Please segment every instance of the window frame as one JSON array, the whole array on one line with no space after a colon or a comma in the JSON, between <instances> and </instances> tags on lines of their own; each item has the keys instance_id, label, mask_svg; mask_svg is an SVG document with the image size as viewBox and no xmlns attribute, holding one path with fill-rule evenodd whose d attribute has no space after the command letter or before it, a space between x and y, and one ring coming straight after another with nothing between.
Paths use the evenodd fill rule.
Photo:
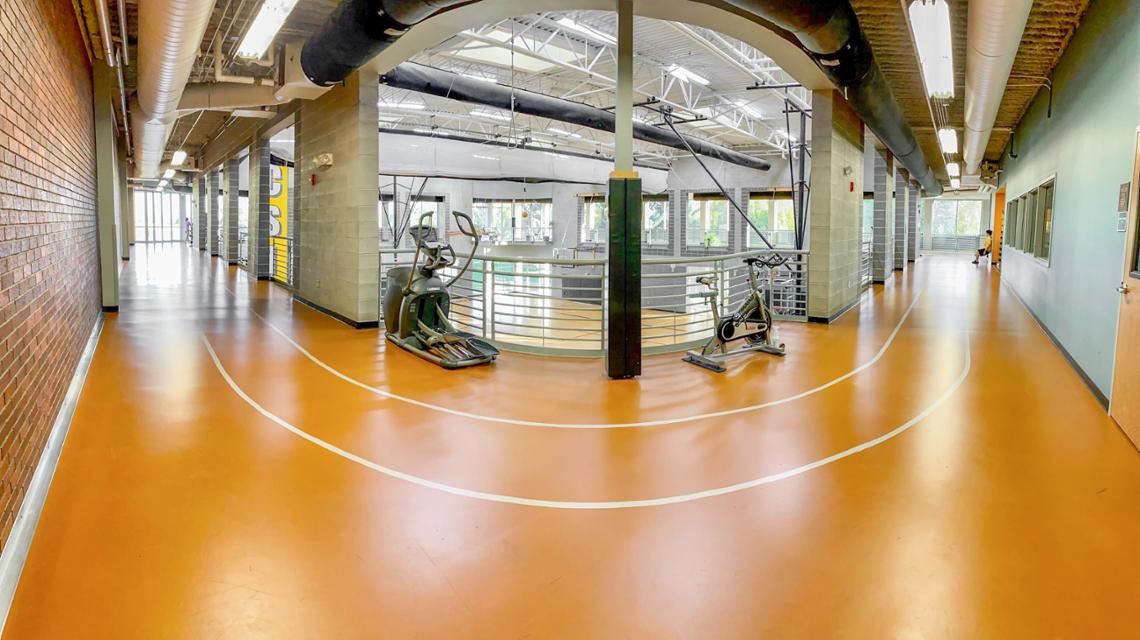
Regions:
<instances>
[{"instance_id":1,"label":"window frame","mask_svg":"<svg viewBox=\"0 0 1140 640\"><path fill-rule=\"evenodd\" d=\"M672 214L672 200L667 192L663 194L643 194L642 199L642 244L648 247L668 247L670 244L669 231ZM664 214L664 226L661 230L663 233L663 239L655 241L650 238L648 220L648 213L646 205L651 202L664 202L665 207Z\"/></svg>"},{"instance_id":2,"label":"window frame","mask_svg":"<svg viewBox=\"0 0 1140 640\"><path fill-rule=\"evenodd\" d=\"M1053 246L1052 237L1056 216L1056 190L1057 174L1055 173L1029 187L1017 197L1007 200L1006 213L1003 234L1008 239L1006 246L1017 250L1046 267L1051 266L1051 255Z\"/></svg>"},{"instance_id":3,"label":"window frame","mask_svg":"<svg viewBox=\"0 0 1140 640\"><path fill-rule=\"evenodd\" d=\"M606 194L580 194L578 198L582 213L582 217L578 229L579 244L586 246L604 246L608 240L608 202ZM592 207L599 204L602 210L600 216L593 215ZM593 220L597 224L590 224Z\"/></svg>"},{"instance_id":4,"label":"window frame","mask_svg":"<svg viewBox=\"0 0 1140 640\"><path fill-rule=\"evenodd\" d=\"M718 250L731 248L731 222L732 218L729 208L731 204L724 194L717 192L711 193L692 193L688 195L685 212L685 249L695 249ZM707 243L706 240L713 231L710 222L709 202L723 203L725 210L725 221L723 227L724 239L723 243ZM701 241L693 244L693 239L690 234L690 226L689 222L694 202L699 204L699 214L701 225Z\"/></svg>"},{"instance_id":5,"label":"window frame","mask_svg":"<svg viewBox=\"0 0 1140 640\"><path fill-rule=\"evenodd\" d=\"M485 198L477 197L472 199L472 214L477 226L481 229L490 229L501 235L497 241L507 244L525 244L529 245L553 243L553 198ZM519 231L535 225L524 223L523 208L530 205L544 205L544 219L537 227L550 229L550 236L537 239L528 239L517 236ZM482 206L490 206L488 224L478 225L476 209ZM510 225L503 224L504 207L508 207L509 211L506 215Z\"/></svg>"}]
</instances>

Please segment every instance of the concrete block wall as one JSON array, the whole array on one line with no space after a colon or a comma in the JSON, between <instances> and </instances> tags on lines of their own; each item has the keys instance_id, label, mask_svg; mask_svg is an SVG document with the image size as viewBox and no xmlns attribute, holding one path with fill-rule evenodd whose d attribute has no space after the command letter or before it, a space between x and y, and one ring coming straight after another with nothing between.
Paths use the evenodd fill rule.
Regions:
<instances>
[{"instance_id":1,"label":"concrete block wall","mask_svg":"<svg viewBox=\"0 0 1140 640\"><path fill-rule=\"evenodd\" d=\"M903 169L898 169L895 174L894 236L895 240L893 262L896 270L905 270L908 262L909 220L910 211L909 190L909 176Z\"/></svg>"},{"instance_id":2,"label":"concrete block wall","mask_svg":"<svg viewBox=\"0 0 1140 640\"><path fill-rule=\"evenodd\" d=\"M100 291L96 241L96 165L93 104L92 69L71 3L67 0L3 0L0 4L0 346L0 504L0 541L6 541L83 349L100 312Z\"/></svg>"},{"instance_id":3,"label":"concrete block wall","mask_svg":"<svg viewBox=\"0 0 1140 640\"><path fill-rule=\"evenodd\" d=\"M920 226L918 217L919 189L912 181L907 185L908 203L907 215L908 223L907 260L913 263L916 259L920 243L919 230Z\"/></svg>"},{"instance_id":4,"label":"concrete block wall","mask_svg":"<svg viewBox=\"0 0 1140 640\"><path fill-rule=\"evenodd\" d=\"M205 182L206 186L205 193L207 213L206 241L210 256L220 256L220 236L221 214L218 204L218 198L220 186L220 176L218 170L211 170L206 173Z\"/></svg>"},{"instance_id":5,"label":"concrete block wall","mask_svg":"<svg viewBox=\"0 0 1140 640\"><path fill-rule=\"evenodd\" d=\"M226 161L223 166L222 175L223 185L221 223L222 234L220 255L229 264L233 265L238 263L239 257L239 249L238 245L239 231L238 211L239 207L239 180L240 160L235 157Z\"/></svg>"},{"instance_id":6,"label":"concrete block wall","mask_svg":"<svg viewBox=\"0 0 1140 640\"><path fill-rule=\"evenodd\" d=\"M810 215L811 254L809 260L808 316L814 320L830 321L853 304L861 293L860 260L862 229L863 158L863 123L839 93L832 91L816 91L813 98L812 141L812 161Z\"/></svg>"},{"instance_id":7,"label":"concrete block wall","mask_svg":"<svg viewBox=\"0 0 1140 640\"><path fill-rule=\"evenodd\" d=\"M269 239L271 228L270 198L272 189L269 140L257 137L252 143L249 156L249 195L248 260L247 271L257 279L268 279L271 274Z\"/></svg>"},{"instance_id":8,"label":"concrete block wall","mask_svg":"<svg viewBox=\"0 0 1140 640\"><path fill-rule=\"evenodd\" d=\"M332 154L333 165L313 170L315 185L304 179L298 181L295 223L296 295L310 303L332 312L356 326L373 326L378 320L379 254L378 208L379 140L377 124L378 84L373 73L366 78L357 73L318 99L304 102L297 114L295 129L297 166L308 168L319 154Z\"/></svg>"},{"instance_id":9,"label":"concrete block wall","mask_svg":"<svg viewBox=\"0 0 1140 640\"><path fill-rule=\"evenodd\" d=\"M873 156L874 175L873 180L873 191L874 195L872 280L877 283L887 282L894 269L894 208L893 197L894 175L894 161L884 149L875 149Z\"/></svg>"}]
</instances>

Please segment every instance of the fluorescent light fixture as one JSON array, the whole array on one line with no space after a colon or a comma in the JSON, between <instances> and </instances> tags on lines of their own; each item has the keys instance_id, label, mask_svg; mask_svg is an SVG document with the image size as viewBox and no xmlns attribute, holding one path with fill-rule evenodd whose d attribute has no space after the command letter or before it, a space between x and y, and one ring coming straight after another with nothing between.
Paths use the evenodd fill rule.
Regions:
<instances>
[{"instance_id":1,"label":"fluorescent light fixture","mask_svg":"<svg viewBox=\"0 0 1140 640\"><path fill-rule=\"evenodd\" d=\"M497 83L497 79L493 77L486 76L470 73L463 73L462 76L471 79L484 82L491 83Z\"/></svg>"},{"instance_id":2,"label":"fluorescent light fixture","mask_svg":"<svg viewBox=\"0 0 1140 640\"><path fill-rule=\"evenodd\" d=\"M297 3L297 0L265 0L239 46L237 53L237 57L257 59L261 58L269 47Z\"/></svg>"},{"instance_id":3,"label":"fluorescent light fixture","mask_svg":"<svg viewBox=\"0 0 1140 640\"><path fill-rule=\"evenodd\" d=\"M617 45L617 39L609 34L604 33L586 25L581 24L569 18L564 17L557 20L558 24L570 30L610 45Z\"/></svg>"},{"instance_id":4,"label":"fluorescent light fixture","mask_svg":"<svg viewBox=\"0 0 1140 640\"><path fill-rule=\"evenodd\" d=\"M160 181L157 185L157 189L163 189L167 187L169 183L166 179Z\"/></svg>"},{"instance_id":5,"label":"fluorescent light fixture","mask_svg":"<svg viewBox=\"0 0 1140 640\"><path fill-rule=\"evenodd\" d=\"M378 102L378 107L382 109L409 110L421 111L425 109L426 105L422 103L408 102L394 103Z\"/></svg>"},{"instance_id":6,"label":"fluorescent light fixture","mask_svg":"<svg viewBox=\"0 0 1140 640\"><path fill-rule=\"evenodd\" d=\"M473 110L469 114L476 117L506 122L508 122L512 119L510 117L501 113L487 110Z\"/></svg>"},{"instance_id":7,"label":"fluorescent light fixture","mask_svg":"<svg viewBox=\"0 0 1140 640\"><path fill-rule=\"evenodd\" d=\"M734 103L739 109L754 119L763 119L763 113L746 101L742 100L738 100Z\"/></svg>"},{"instance_id":8,"label":"fluorescent light fixture","mask_svg":"<svg viewBox=\"0 0 1140 640\"><path fill-rule=\"evenodd\" d=\"M679 65L672 65L667 68L668 73L676 78L685 82L696 83L706 87L710 81L699 75L694 73Z\"/></svg>"},{"instance_id":9,"label":"fluorescent light fixture","mask_svg":"<svg viewBox=\"0 0 1140 640\"><path fill-rule=\"evenodd\" d=\"M953 58L948 7L945 0L915 0L909 7L910 21L928 93L931 97L947 99L954 97L954 83Z\"/></svg>"},{"instance_id":10,"label":"fluorescent light fixture","mask_svg":"<svg viewBox=\"0 0 1140 640\"><path fill-rule=\"evenodd\" d=\"M416 128L412 130L417 133L432 135L436 135L446 137L449 135L447 132L440 130L436 130L424 128Z\"/></svg>"},{"instance_id":11,"label":"fluorescent light fixture","mask_svg":"<svg viewBox=\"0 0 1140 640\"><path fill-rule=\"evenodd\" d=\"M946 164L948 174L953 178L956 178L960 177L960 165L956 162L951 162Z\"/></svg>"},{"instance_id":12,"label":"fluorescent light fixture","mask_svg":"<svg viewBox=\"0 0 1140 640\"><path fill-rule=\"evenodd\" d=\"M955 154L959 151L957 130L949 128L942 128L938 130L938 137L941 149L946 154Z\"/></svg>"},{"instance_id":13,"label":"fluorescent light fixture","mask_svg":"<svg viewBox=\"0 0 1140 640\"><path fill-rule=\"evenodd\" d=\"M491 161L496 161L500 159L496 157L477 154L474 154L473 157L476 158Z\"/></svg>"},{"instance_id":14,"label":"fluorescent light fixture","mask_svg":"<svg viewBox=\"0 0 1140 640\"><path fill-rule=\"evenodd\" d=\"M165 170L162 176L163 178L168 180L173 178L175 174L175 169L171 168Z\"/></svg>"},{"instance_id":15,"label":"fluorescent light fixture","mask_svg":"<svg viewBox=\"0 0 1140 640\"><path fill-rule=\"evenodd\" d=\"M959 178L952 178L950 181L950 185L952 189L957 190L961 188L961 183Z\"/></svg>"},{"instance_id":16,"label":"fluorescent light fixture","mask_svg":"<svg viewBox=\"0 0 1140 640\"><path fill-rule=\"evenodd\" d=\"M582 137L580 134L572 133L568 131L561 129L553 127L548 127L546 130L547 132L564 136L572 138L579 139Z\"/></svg>"},{"instance_id":17,"label":"fluorescent light fixture","mask_svg":"<svg viewBox=\"0 0 1140 640\"><path fill-rule=\"evenodd\" d=\"M183 150L177 150L173 154L171 162L173 166L180 166L184 163L187 158L187 152Z\"/></svg>"}]
</instances>

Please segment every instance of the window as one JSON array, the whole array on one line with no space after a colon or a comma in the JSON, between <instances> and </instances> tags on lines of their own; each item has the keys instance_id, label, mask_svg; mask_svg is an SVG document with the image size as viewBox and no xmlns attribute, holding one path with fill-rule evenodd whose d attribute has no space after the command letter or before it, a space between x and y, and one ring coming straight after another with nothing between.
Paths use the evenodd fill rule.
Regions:
<instances>
[{"instance_id":1,"label":"window","mask_svg":"<svg viewBox=\"0 0 1140 640\"><path fill-rule=\"evenodd\" d=\"M983 201L977 200L958 200L957 206L956 235L963 236L974 236L981 235L984 231L982 224Z\"/></svg>"},{"instance_id":2,"label":"window","mask_svg":"<svg viewBox=\"0 0 1140 640\"><path fill-rule=\"evenodd\" d=\"M871 242L873 238L874 204L874 200L873 195L865 192L862 207L862 238L864 243ZM918 218L922 221L922 215Z\"/></svg>"},{"instance_id":3,"label":"window","mask_svg":"<svg viewBox=\"0 0 1140 640\"><path fill-rule=\"evenodd\" d=\"M686 233L686 246L693 247L699 246L708 247L727 247L729 232L729 203L724 197L718 194L714 195L694 194L689 199Z\"/></svg>"},{"instance_id":4,"label":"window","mask_svg":"<svg viewBox=\"0 0 1140 640\"><path fill-rule=\"evenodd\" d=\"M794 202L790 193L777 191L749 193L748 211L749 219L764 232L769 241L777 248L795 248L795 219ZM749 228L747 236L747 248L762 248L766 246L753 229Z\"/></svg>"},{"instance_id":5,"label":"window","mask_svg":"<svg viewBox=\"0 0 1140 640\"><path fill-rule=\"evenodd\" d=\"M1006 216L1006 244L1030 254L1043 261L1048 261L1051 253L1051 239L1053 226L1054 180L1051 179L1015 199L1008 202Z\"/></svg>"},{"instance_id":6,"label":"window","mask_svg":"<svg viewBox=\"0 0 1140 640\"><path fill-rule=\"evenodd\" d=\"M412 203L410 207L407 199L396 200L391 193L381 193L379 197L379 224L382 239L394 239L396 230L406 231L407 227L420 224L421 219L424 214L431 214L425 223L442 232L442 222L445 218L443 209L445 204L443 196L421 196ZM407 242L412 242L410 236L405 236ZM409 194L408 198L414 197Z\"/></svg>"},{"instance_id":7,"label":"window","mask_svg":"<svg viewBox=\"0 0 1140 640\"><path fill-rule=\"evenodd\" d=\"M605 195L587 195L582 198L583 213L580 234L581 244L605 244L608 239L608 210Z\"/></svg>"},{"instance_id":8,"label":"window","mask_svg":"<svg viewBox=\"0 0 1140 640\"><path fill-rule=\"evenodd\" d=\"M931 227L931 236L979 236L984 233L983 222L984 201L978 200L965 200L939 199L932 202Z\"/></svg>"},{"instance_id":9,"label":"window","mask_svg":"<svg viewBox=\"0 0 1140 640\"><path fill-rule=\"evenodd\" d=\"M1016 244L1017 229L1018 203L1017 199L1012 199L1005 207L1005 230L1004 234L1005 245L1012 246Z\"/></svg>"},{"instance_id":10,"label":"window","mask_svg":"<svg viewBox=\"0 0 1140 640\"><path fill-rule=\"evenodd\" d=\"M552 201L548 199L490 199L474 198L473 203L473 219L481 234L489 237L492 241L526 243L550 243L553 236L552 225Z\"/></svg>"},{"instance_id":11,"label":"window","mask_svg":"<svg viewBox=\"0 0 1140 640\"><path fill-rule=\"evenodd\" d=\"M644 243L648 245L667 245L668 241L669 195L643 195L643 217L642 226Z\"/></svg>"}]
</instances>

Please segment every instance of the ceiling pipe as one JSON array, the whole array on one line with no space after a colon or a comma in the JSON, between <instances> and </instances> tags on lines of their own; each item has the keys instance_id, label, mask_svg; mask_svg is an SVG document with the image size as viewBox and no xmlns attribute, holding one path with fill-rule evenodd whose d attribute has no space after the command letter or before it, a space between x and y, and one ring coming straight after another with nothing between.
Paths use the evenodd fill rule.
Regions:
<instances>
[{"instance_id":1,"label":"ceiling pipe","mask_svg":"<svg viewBox=\"0 0 1140 640\"><path fill-rule=\"evenodd\" d=\"M240 83L205 83L201 84L190 84L185 87L178 105L178 112L205 110L218 110L241 109L276 105L280 103L275 96L275 89L272 84L266 85L255 85Z\"/></svg>"},{"instance_id":2,"label":"ceiling pipe","mask_svg":"<svg viewBox=\"0 0 1140 640\"><path fill-rule=\"evenodd\" d=\"M977 174L983 159L1032 5L1032 0L973 0L968 8L967 49L965 88L965 131L963 147L964 174Z\"/></svg>"},{"instance_id":3,"label":"ceiling pipe","mask_svg":"<svg viewBox=\"0 0 1140 640\"><path fill-rule=\"evenodd\" d=\"M114 68L116 65L116 59L113 47L108 10L106 4L107 0L95 0L97 16L104 53L104 61L110 67Z\"/></svg>"},{"instance_id":4,"label":"ceiling pipe","mask_svg":"<svg viewBox=\"0 0 1140 640\"><path fill-rule=\"evenodd\" d=\"M125 5L127 0L116 0L121 42L120 50L121 54L120 63L124 66L130 66L130 59L128 37L128 29Z\"/></svg>"},{"instance_id":5,"label":"ceiling pipe","mask_svg":"<svg viewBox=\"0 0 1140 640\"><path fill-rule=\"evenodd\" d=\"M171 128L178 114L179 102L197 56L209 18L214 6L214 0L140 0L138 10L140 28L137 61L138 74L137 89L137 106L134 114L136 175L140 178L157 178Z\"/></svg>"},{"instance_id":6,"label":"ceiling pipe","mask_svg":"<svg viewBox=\"0 0 1140 640\"><path fill-rule=\"evenodd\" d=\"M855 111L931 197L942 193L942 189L876 62L849 0L718 0L792 33L809 55L842 92ZM316 85L326 87L343 81L353 72L378 55L416 24L440 12L471 3L478 0L345 0L330 15L326 22L311 35L302 49L300 63L305 76Z\"/></svg>"},{"instance_id":7,"label":"ceiling pipe","mask_svg":"<svg viewBox=\"0 0 1140 640\"><path fill-rule=\"evenodd\" d=\"M482 105L522 114L550 119L602 131L615 132L616 116L613 112L573 101L506 86L480 81L454 73L419 64L404 62L380 77L381 83L398 88L463 102ZM770 170L771 163L698 138L675 134L670 130L633 122L633 138L643 141L684 150L687 143L696 153L732 164L763 171Z\"/></svg>"}]
</instances>

